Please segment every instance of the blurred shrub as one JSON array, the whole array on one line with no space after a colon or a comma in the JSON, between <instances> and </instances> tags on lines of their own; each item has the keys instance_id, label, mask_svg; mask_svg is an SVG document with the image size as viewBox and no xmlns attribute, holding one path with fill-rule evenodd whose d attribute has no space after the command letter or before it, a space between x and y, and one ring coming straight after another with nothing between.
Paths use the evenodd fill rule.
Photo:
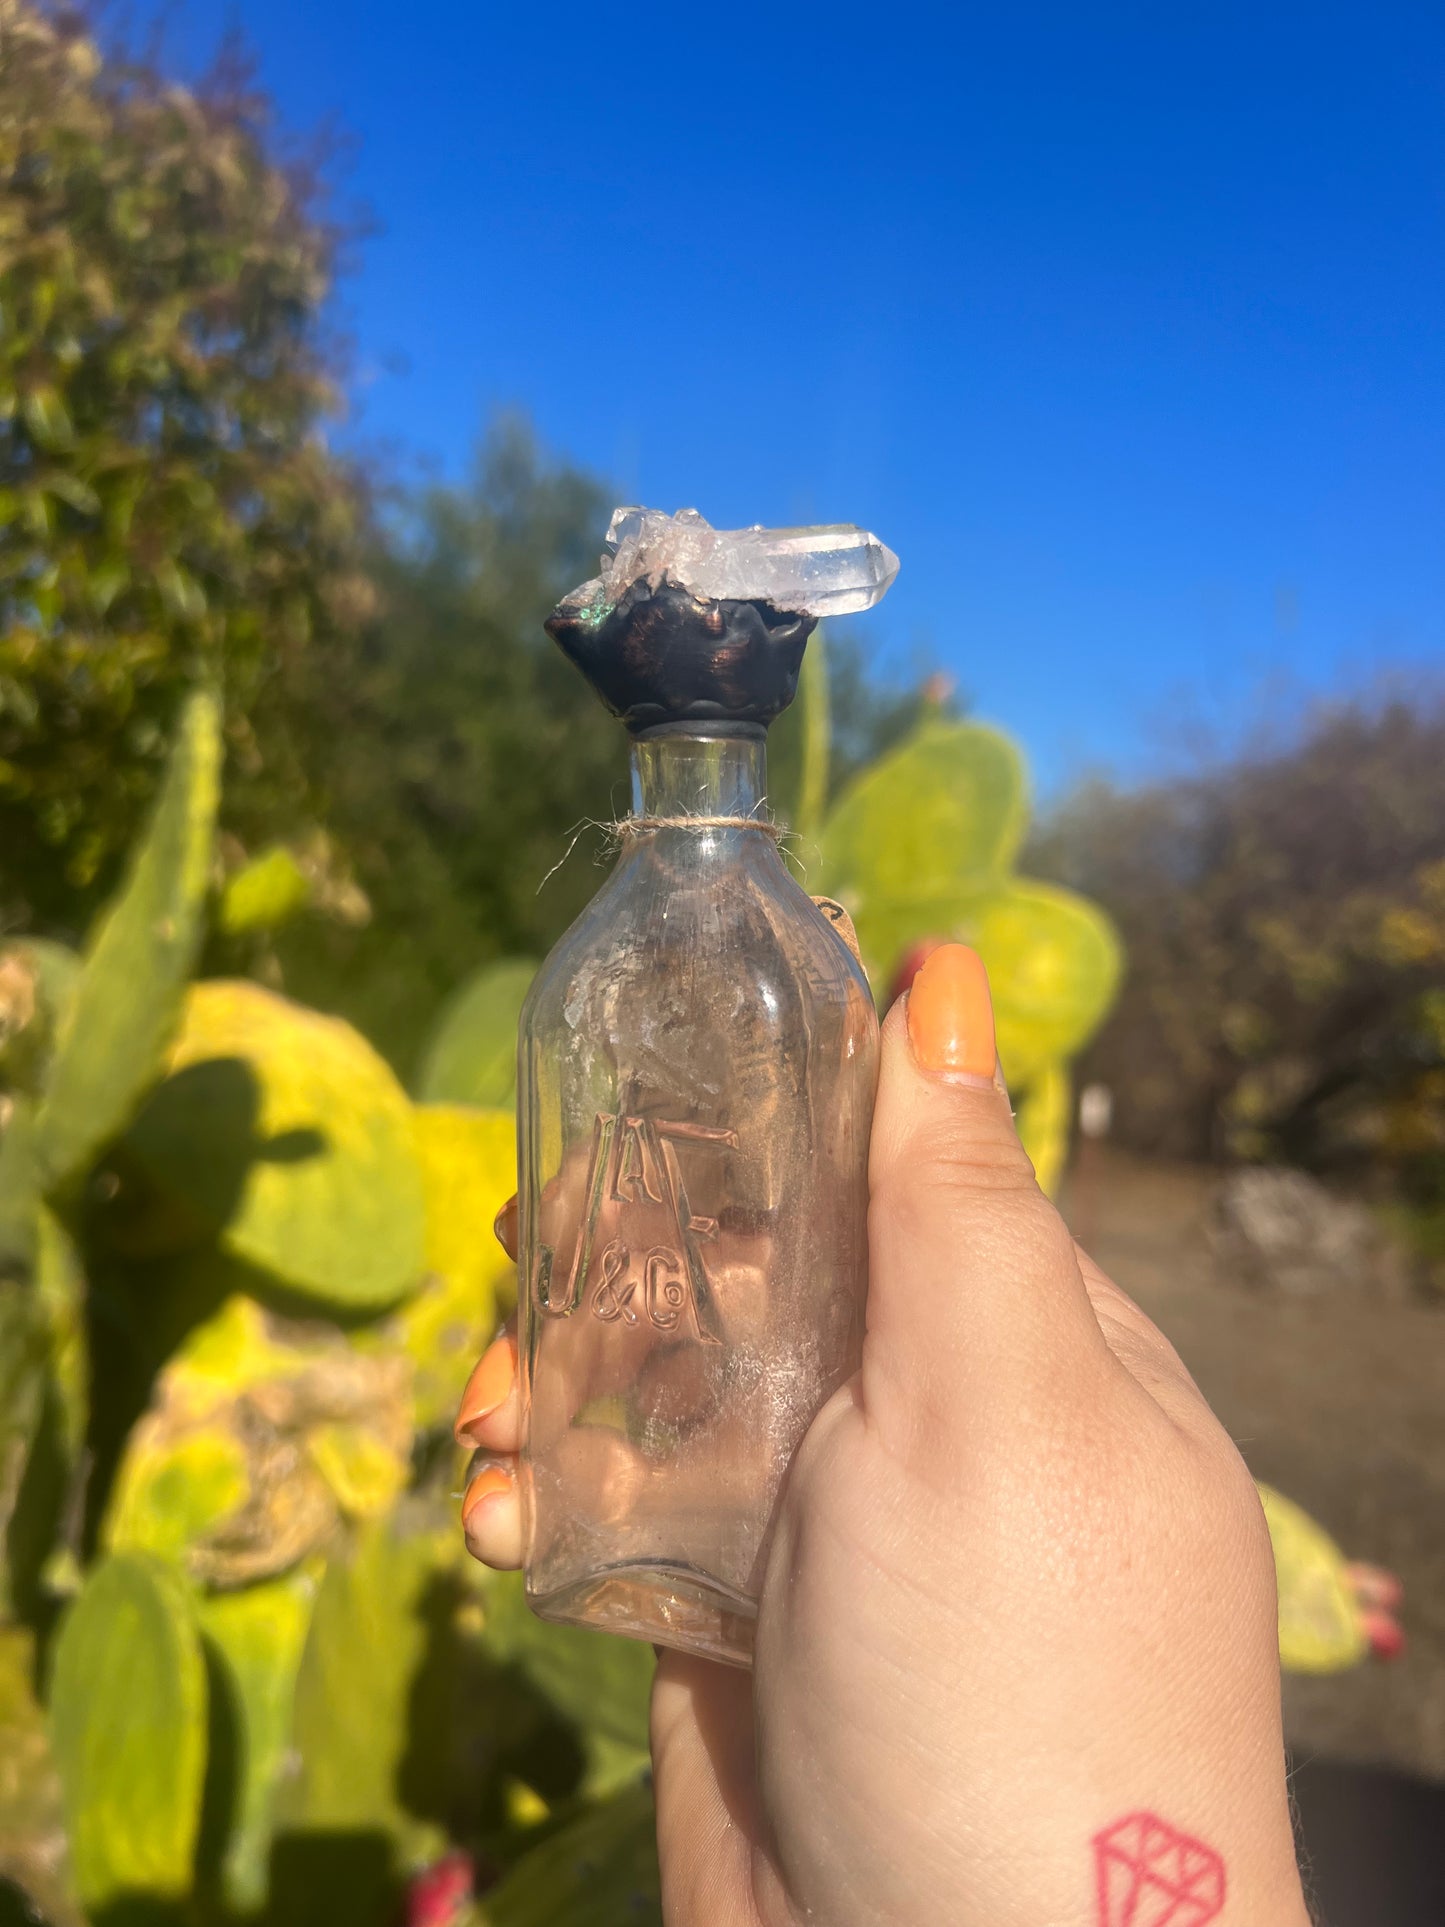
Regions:
<instances>
[{"instance_id":1,"label":"blurred shrub","mask_svg":"<svg viewBox=\"0 0 1445 1927\"><path fill-rule=\"evenodd\" d=\"M151 794L185 694L207 675L223 686L233 773L227 813L245 837L292 829L311 804L311 782L293 708L316 659L355 632L374 600L362 562L363 501L354 475L328 451L321 428L337 405L333 344L321 322L337 245L313 173L279 164L268 151L264 105L233 66L188 92L137 60L103 58L78 15L14 0L4 10L0 87L0 757L0 844L6 854L0 910L10 924L80 929L113 877Z\"/></svg>"},{"instance_id":2,"label":"blurred shrub","mask_svg":"<svg viewBox=\"0 0 1445 1927\"><path fill-rule=\"evenodd\" d=\"M1116 1011L1088 1056L1088 1073L1114 1088L1118 1134L1136 1148L1194 1157L1266 1157L1393 1181L1445 1224L1445 716L1437 701L1347 704L1315 717L1292 748L1141 792L1086 790L1057 812L1032 852L1036 865L1099 898L1122 931L1130 968Z\"/></svg>"}]
</instances>

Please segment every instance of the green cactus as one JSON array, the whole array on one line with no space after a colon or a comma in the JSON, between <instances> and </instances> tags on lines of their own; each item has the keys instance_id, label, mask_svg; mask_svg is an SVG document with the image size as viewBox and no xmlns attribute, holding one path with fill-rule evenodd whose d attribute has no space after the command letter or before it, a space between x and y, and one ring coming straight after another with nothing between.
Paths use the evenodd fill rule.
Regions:
<instances>
[{"instance_id":1,"label":"green cactus","mask_svg":"<svg viewBox=\"0 0 1445 1927\"><path fill-rule=\"evenodd\" d=\"M1016 746L998 731L932 714L926 717L905 743L874 762L848 785L831 810L821 834L820 889L835 895L846 886L854 919L873 918L881 906L906 905L916 897L1008 875L1027 829L1028 809L1022 760Z\"/></svg>"},{"instance_id":2,"label":"green cactus","mask_svg":"<svg viewBox=\"0 0 1445 1927\"><path fill-rule=\"evenodd\" d=\"M64 1027L81 971L81 958L65 945L40 938L18 938L0 946L0 1079L12 1090L36 1099L44 1088L58 1036Z\"/></svg>"},{"instance_id":3,"label":"green cactus","mask_svg":"<svg viewBox=\"0 0 1445 1927\"><path fill-rule=\"evenodd\" d=\"M424 1057L418 1079L418 1098L429 1104L463 1104L487 1108L510 1107L515 1097L518 1023L521 1007L538 966L531 959L511 959L487 966L468 978L445 1006Z\"/></svg>"},{"instance_id":4,"label":"green cactus","mask_svg":"<svg viewBox=\"0 0 1445 1927\"><path fill-rule=\"evenodd\" d=\"M280 928L307 906L313 895L310 879L292 852L284 845L274 845L253 858L227 879L217 910L217 926L225 936L238 936L269 932Z\"/></svg>"},{"instance_id":5,"label":"green cactus","mask_svg":"<svg viewBox=\"0 0 1445 1927\"><path fill-rule=\"evenodd\" d=\"M200 691L188 703L155 810L119 894L92 932L57 1040L56 1051L36 1120L36 1156L42 1189L51 1196L81 1175L123 1126L153 1078L174 1029L203 932L219 778L220 724L216 699Z\"/></svg>"},{"instance_id":6,"label":"green cactus","mask_svg":"<svg viewBox=\"0 0 1445 1927\"><path fill-rule=\"evenodd\" d=\"M150 1408L132 1429L117 1471L102 1529L102 1542L113 1548L140 1548L177 1562L195 1582L230 1589L282 1574L330 1543L343 1519L371 1518L388 1510L407 1482L412 1431L407 1368L395 1355L360 1350L324 1326L283 1325L251 1299L237 1293L188 1337L160 1374Z\"/></svg>"},{"instance_id":7,"label":"green cactus","mask_svg":"<svg viewBox=\"0 0 1445 1927\"><path fill-rule=\"evenodd\" d=\"M317 1595L296 1681L290 1744L296 1767L277 1789L275 1825L278 1850L293 1857L309 1838L351 1832L384 1842L388 1867L420 1866L446 1846L440 1829L409 1811L400 1782L410 1736L409 1710L427 1645L426 1605L429 1588L458 1559L457 1533L410 1528L395 1518L370 1524L331 1554ZM388 1889L359 1864L352 1884L328 1897L336 1918L355 1922L386 1919L392 1904Z\"/></svg>"},{"instance_id":8,"label":"green cactus","mask_svg":"<svg viewBox=\"0 0 1445 1927\"><path fill-rule=\"evenodd\" d=\"M578 1815L521 1859L504 1881L487 1897L480 1914L485 1927L599 1927L600 1923L663 1927L655 1838L655 1816L650 1788L636 1784Z\"/></svg>"},{"instance_id":9,"label":"green cactus","mask_svg":"<svg viewBox=\"0 0 1445 1927\"><path fill-rule=\"evenodd\" d=\"M1053 1185L1061 1174L1070 1134L1065 1062L1085 1044L1112 1002L1122 964L1118 940L1104 913L1073 893L1011 874L1028 817L1021 759L1015 747L995 730L929 715L905 742L866 770L844 790L822 830L820 863L809 885L839 899L853 916L865 964L880 997L915 947L929 941L959 939L977 947L990 971L1001 1065L1019 1109L1021 1133L1044 1183Z\"/></svg>"},{"instance_id":10,"label":"green cactus","mask_svg":"<svg viewBox=\"0 0 1445 1927\"><path fill-rule=\"evenodd\" d=\"M1262 1484L1258 1487L1276 1558L1281 1663L1287 1670L1304 1673L1331 1673L1352 1668L1365 1657L1369 1645L1347 1577L1347 1561L1337 1545L1306 1512L1272 1488Z\"/></svg>"},{"instance_id":11,"label":"green cactus","mask_svg":"<svg viewBox=\"0 0 1445 1927\"><path fill-rule=\"evenodd\" d=\"M192 987L164 1079L126 1134L125 1153L174 1205L177 1245L215 1235L223 1249L298 1293L351 1311L373 1310L397 1301L418 1285L424 1269L425 1205L411 1107L388 1067L351 1026L302 1008L247 981L212 981Z\"/></svg>"},{"instance_id":12,"label":"green cactus","mask_svg":"<svg viewBox=\"0 0 1445 1927\"><path fill-rule=\"evenodd\" d=\"M1028 1084L1017 1106L1016 1121L1020 1137L1030 1152L1039 1186L1052 1196L1062 1179L1069 1143L1072 1112L1073 1084L1067 1070L1060 1064L1045 1064Z\"/></svg>"},{"instance_id":13,"label":"green cactus","mask_svg":"<svg viewBox=\"0 0 1445 1927\"><path fill-rule=\"evenodd\" d=\"M182 1897L191 1889L206 1757L207 1681L198 1628L186 1584L162 1561L131 1551L106 1558L92 1571L63 1624L56 1647L49 1705L50 1742L62 1784L76 1889L88 1911L122 1899Z\"/></svg>"},{"instance_id":14,"label":"green cactus","mask_svg":"<svg viewBox=\"0 0 1445 1927\"><path fill-rule=\"evenodd\" d=\"M234 1790L220 1873L223 1899L236 1913L257 1913L266 1904L268 1867L278 1789L289 1767L296 1682L322 1570L317 1560L280 1578L238 1591L202 1597L197 1603L198 1620L206 1643L217 1657L219 1676L228 1698L229 1728L234 1755Z\"/></svg>"}]
</instances>

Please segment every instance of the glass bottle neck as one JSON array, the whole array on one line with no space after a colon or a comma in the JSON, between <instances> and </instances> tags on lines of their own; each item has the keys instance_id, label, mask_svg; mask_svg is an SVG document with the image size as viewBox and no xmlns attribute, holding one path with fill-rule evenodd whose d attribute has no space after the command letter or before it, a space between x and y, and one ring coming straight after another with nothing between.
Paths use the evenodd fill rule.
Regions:
<instances>
[{"instance_id":1,"label":"glass bottle neck","mask_svg":"<svg viewBox=\"0 0 1445 1927\"><path fill-rule=\"evenodd\" d=\"M644 817L747 817L760 815L766 786L766 754L764 738L708 735L666 735L633 742L630 754L633 815Z\"/></svg>"}]
</instances>

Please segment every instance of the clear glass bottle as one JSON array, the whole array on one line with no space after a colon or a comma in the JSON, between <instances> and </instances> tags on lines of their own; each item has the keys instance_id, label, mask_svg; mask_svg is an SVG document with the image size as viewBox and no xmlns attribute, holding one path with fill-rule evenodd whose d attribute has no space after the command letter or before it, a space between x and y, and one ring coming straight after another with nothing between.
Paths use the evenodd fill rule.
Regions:
<instances>
[{"instance_id":1,"label":"clear glass bottle","mask_svg":"<svg viewBox=\"0 0 1445 1927\"><path fill-rule=\"evenodd\" d=\"M632 807L615 870L539 971L522 1015L519 1060L522 1471L528 1599L536 1612L748 1665L770 1519L791 1457L814 1413L859 1364L866 1283L867 1160L878 1028L865 976L840 935L793 879L763 821L766 723L790 697L811 620L756 602L719 602L641 581L599 620L596 596L583 616L565 603L548 626L632 729Z\"/></svg>"}]
</instances>

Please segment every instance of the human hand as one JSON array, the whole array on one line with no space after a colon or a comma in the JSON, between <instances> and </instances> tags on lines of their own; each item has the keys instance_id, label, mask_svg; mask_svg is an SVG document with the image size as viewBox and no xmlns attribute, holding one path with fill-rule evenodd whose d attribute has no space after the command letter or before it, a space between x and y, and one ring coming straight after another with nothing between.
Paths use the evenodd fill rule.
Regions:
<instances>
[{"instance_id":1,"label":"human hand","mask_svg":"<svg viewBox=\"0 0 1445 1927\"><path fill-rule=\"evenodd\" d=\"M651 1714L664 1904L668 1927L933 1927L1203 1927L1223 1913L1232 1927L1306 1927L1293 1847L1281 1734L1273 1562L1261 1508L1243 1462L1165 1338L1077 1247L1034 1181L997 1074L986 978L972 951L949 945L933 954L886 1022L871 1154L870 1289L862 1370L818 1415L797 1453L779 1504L762 1593L753 1677L670 1651L658 1663ZM470 1482L462 1511L471 1551L495 1567L521 1563L521 1521L512 1458L520 1441L514 1342L504 1337L480 1361L462 1403L458 1435L498 1456Z\"/></svg>"}]
</instances>

